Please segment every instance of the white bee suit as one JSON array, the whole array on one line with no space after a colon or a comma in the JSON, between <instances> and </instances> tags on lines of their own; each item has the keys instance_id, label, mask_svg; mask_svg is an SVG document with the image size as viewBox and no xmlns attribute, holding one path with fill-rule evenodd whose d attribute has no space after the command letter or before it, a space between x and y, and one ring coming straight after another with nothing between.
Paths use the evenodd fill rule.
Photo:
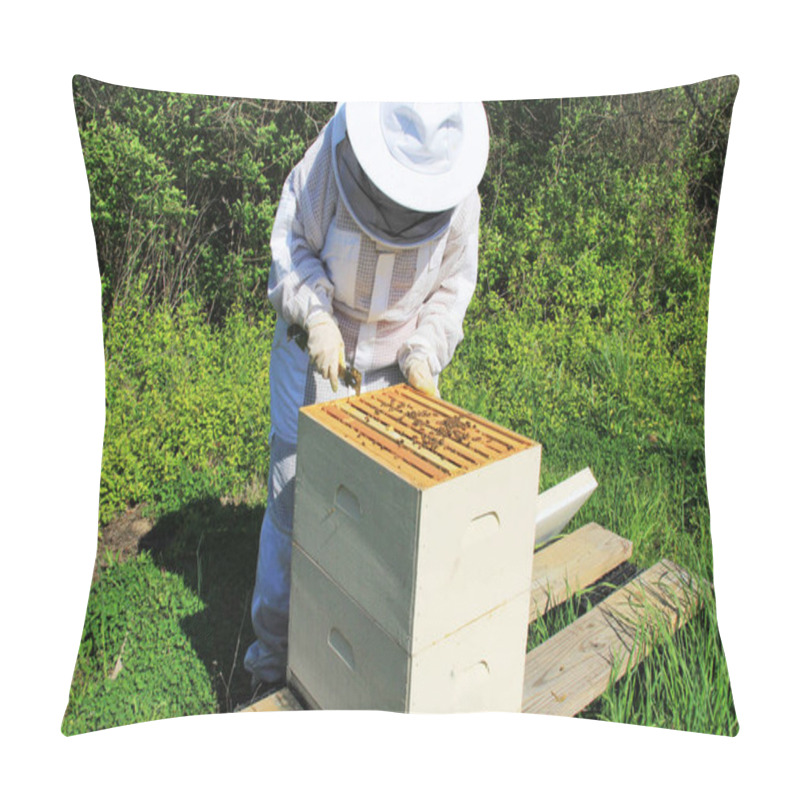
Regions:
<instances>
[{"instance_id":1,"label":"white bee suit","mask_svg":"<svg viewBox=\"0 0 800 800\"><path fill-rule=\"evenodd\" d=\"M375 220L363 197L356 197L341 173L352 158L342 106L286 180L273 227L269 298L278 313L270 367L271 461L267 510L262 525L257 573L252 605L252 618L257 640L248 650L244 665L255 677L269 683L285 679L290 564L298 410L303 405L353 393L341 384L337 393L310 367L308 355L286 336L289 324L307 326L313 315L325 312L334 316L344 341L346 362L362 372L362 392L403 381L410 360L424 358L435 378L450 361L463 336L462 323L476 285L480 202L475 188L456 207L440 214L429 214L403 234L391 237L364 220Z\"/></svg>"}]
</instances>

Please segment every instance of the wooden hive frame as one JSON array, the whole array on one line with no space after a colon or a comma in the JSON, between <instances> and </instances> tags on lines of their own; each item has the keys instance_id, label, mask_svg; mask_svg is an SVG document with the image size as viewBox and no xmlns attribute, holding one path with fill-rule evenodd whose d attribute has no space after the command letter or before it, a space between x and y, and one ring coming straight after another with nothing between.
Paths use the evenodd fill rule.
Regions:
<instances>
[{"instance_id":1,"label":"wooden hive frame","mask_svg":"<svg viewBox=\"0 0 800 800\"><path fill-rule=\"evenodd\" d=\"M513 433L441 399L428 396L404 384L304 408L302 412L315 419L417 487L426 488L504 458L534 445L533 441L523 436Z\"/></svg>"}]
</instances>

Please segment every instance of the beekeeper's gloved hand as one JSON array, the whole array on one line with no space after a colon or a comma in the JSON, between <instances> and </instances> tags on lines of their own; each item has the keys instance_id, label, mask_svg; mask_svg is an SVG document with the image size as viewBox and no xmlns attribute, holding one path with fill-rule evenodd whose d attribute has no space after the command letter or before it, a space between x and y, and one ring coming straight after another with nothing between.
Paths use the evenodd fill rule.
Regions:
<instances>
[{"instance_id":1,"label":"beekeeper's gloved hand","mask_svg":"<svg viewBox=\"0 0 800 800\"><path fill-rule=\"evenodd\" d=\"M314 366L324 377L330 381L331 387L334 392L338 392L338 381L339 367L345 365L344 356L344 343L337 324L333 317L325 311L314 315L307 325L308 333L308 352Z\"/></svg>"},{"instance_id":2,"label":"beekeeper's gloved hand","mask_svg":"<svg viewBox=\"0 0 800 800\"><path fill-rule=\"evenodd\" d=\"M433 378L427 359L419 357L411 357L406 364L407 378L409 384L414 388L434 397L441 397Z\"/></svg>"}]
</instances>

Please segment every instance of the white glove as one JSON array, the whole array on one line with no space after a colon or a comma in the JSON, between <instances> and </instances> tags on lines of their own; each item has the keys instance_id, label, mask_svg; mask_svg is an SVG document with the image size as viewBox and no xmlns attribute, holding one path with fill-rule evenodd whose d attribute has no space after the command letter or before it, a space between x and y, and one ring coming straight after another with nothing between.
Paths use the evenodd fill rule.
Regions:
<instances>
[{"instance_id":1,"label":"white glove","mask_svg":"<svg viewBox=\"0 0 800 800\"><path fill-rule=\"evenodd\" d=\"M435 383L427 360L423 358L410 358L406 365L407 377L408 383L414 388L424 393L434 397L441 397Z\"/></svg>"},{"instance_id":2,"label":"white glove","mask_svg":"<svg viewBox=\"0 0 800 800\"><path fill-rule=\"evenodd\" d=\"M337 324L331 315L323 313L314 316L308 324L308 352L314 366L324 378L328 379L334 392L338 392L338 382L339 368L345 366L343 340Z\"/></svg>"}]
</instances>

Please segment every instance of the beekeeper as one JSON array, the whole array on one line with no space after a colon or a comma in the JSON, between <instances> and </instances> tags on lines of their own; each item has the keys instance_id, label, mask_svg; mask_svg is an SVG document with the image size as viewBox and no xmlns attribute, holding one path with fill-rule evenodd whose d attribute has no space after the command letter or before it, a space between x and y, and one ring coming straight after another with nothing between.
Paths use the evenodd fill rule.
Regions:
<instances>
[{"instance_id":1,"label":"beekeeper","mask_svg":"<svg viewBox=\"0 0 800 800\"><path fill-rule=\"evenodd\" d=\"M488 128L482 103L388 103L339 103L334 115L285 182L272 233L269 298L278 313L270 366L270 465L267 509L263 520L251 614L257 639L246 652L245 665L255 683L283 683L286 670L290 563L299 407L353 393L338 381L338 366L347 362L362 373L362 390L369 391L404 381L426 393L437 394L438 377L463 337L462 322L476 285L480 204L477 188L488 161ZM308 330L307 353L286 332L293 323Z\"/></svg>"}]
</instances>

